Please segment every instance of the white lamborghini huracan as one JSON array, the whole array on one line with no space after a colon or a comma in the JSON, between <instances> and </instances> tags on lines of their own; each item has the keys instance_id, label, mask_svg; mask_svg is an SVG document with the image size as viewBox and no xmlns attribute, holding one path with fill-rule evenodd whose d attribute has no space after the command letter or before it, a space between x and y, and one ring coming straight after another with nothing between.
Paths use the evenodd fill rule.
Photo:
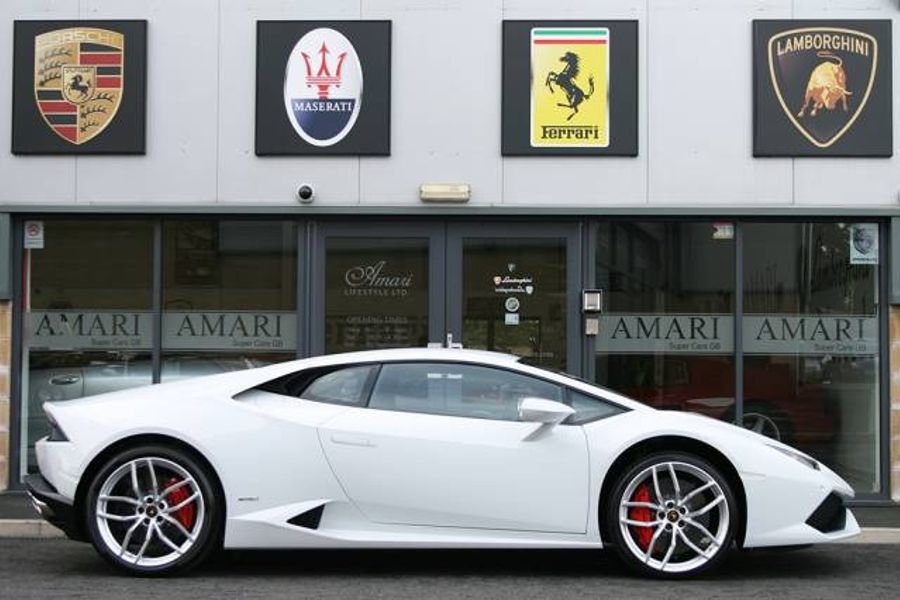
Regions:
<instances>
[{"instance_id":1,"label":"white lamborghini huracan","mask_svg":"<svg viewBox=\"0 0 900 600\"><path fill-rule=\"evenodd\" d=\"M731 547L789 546L834 541L859 533L857 522L843 503L854 495L847 483L821 463L783 444L725 423L686 413L660 411L580 380L524 364L514 356L469 350L424 348L376 351L327 356L44 405L52 430L36 446L40 473L26 480L38 511L76 540L91 541L99 553L116 566L141 575L171 573L195 566L217 548L482 548L612 548L626 564L645 574L672 577L691 576L718 563Z\"/></svg>"}]
</instances>

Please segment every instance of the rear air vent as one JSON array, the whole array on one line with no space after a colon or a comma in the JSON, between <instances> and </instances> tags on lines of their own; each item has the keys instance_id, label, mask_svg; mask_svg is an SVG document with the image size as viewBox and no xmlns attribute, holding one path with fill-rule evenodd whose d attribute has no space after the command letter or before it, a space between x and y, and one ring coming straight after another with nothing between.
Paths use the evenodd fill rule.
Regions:
<instances>
[{"instance_id":1,"label":"rear air vent","mask_svg":"<svg viewBox=\"0 0 900 600\"><path fill-rule=\"evenodd\" d=\"M297 515L288 520L287 522L292 525L308 529L315 530L318 528L324 508L324 505L320 505L312 509Z\"/></svg>"}]
</instances>

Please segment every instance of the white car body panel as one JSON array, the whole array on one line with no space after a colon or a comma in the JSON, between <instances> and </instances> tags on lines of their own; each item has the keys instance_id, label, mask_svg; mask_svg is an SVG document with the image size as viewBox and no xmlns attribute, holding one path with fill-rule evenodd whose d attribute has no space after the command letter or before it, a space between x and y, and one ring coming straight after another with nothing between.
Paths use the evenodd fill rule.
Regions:
<instances>
[{"instance_id":1,"label":"white car body panel","mask_svg":"<svg viewBox=\"0 0 900 600\"><path fill-rule=\"evenodd\" d=\"M588 502L588 474L587 443L581 426L560 426L542 439L522 441L540 425L530 423L353 408L325 424L319 432L328 460L349 497L366 517L378 523L585 534Z\"/></svg>"},{"instance_id":2,"label":"white car body panel","mask_svg":"<svg viewBox=\"0 0 900 600\"><path fill-rule=\"evenodd\" d=\"M772 448L777 442L715 420L684 413L658 411L630 399L566 377L517 363L514 356L465 350L402 349L317 357L260 368L44 405L69 438L68 442L39 441L36 448L40 471L61 496L74 500L83 473L97 456L115 442L143 434L165 435L190 445L208 461L222 483L226 506L226 548L378 547L600 547L599 499L606 472L620 454L641 441L664 436L691 438L718 449L735 468L743 485L747 504L745 547L792 545L834 541L860 532L850 511L844 529L825 535L804 522L829 493L852 498L852 489L826 466L817 471ZM630 411L583 425L559 425L534 439L524 440L537 424L408 413L317 403L251 389L258 385L297 370L319 366L403 360L458 361L509 369L547 379L607 399ZM324 505L319 527L314 530L288 524L288 518Z\"/></svg>"}]
</instances>

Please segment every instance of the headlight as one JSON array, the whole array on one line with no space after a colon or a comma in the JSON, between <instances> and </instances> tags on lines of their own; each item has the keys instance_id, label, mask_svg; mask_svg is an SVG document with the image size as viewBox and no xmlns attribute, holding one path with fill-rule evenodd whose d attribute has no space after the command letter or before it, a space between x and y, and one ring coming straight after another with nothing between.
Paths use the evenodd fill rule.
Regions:
<instances>
[{"instance_id":1,"label":"headlight","mask_svg":"<svg viewBox=\"0 0 900 600\"><path fill-rule=\"evenodd\" d=\"M768 446L787 456L792 458L814 470L820 470L819 462L797 451L784 447L773 445Z\"/></svg>"}]
</instances>

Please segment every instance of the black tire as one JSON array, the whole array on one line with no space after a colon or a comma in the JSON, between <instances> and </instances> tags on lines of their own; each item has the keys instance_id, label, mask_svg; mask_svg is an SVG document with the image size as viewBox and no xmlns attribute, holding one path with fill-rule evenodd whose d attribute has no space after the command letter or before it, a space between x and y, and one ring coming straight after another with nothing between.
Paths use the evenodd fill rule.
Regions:
<instances>
[{"instance_id":1,"label":"black tire","mask_svg":"<svg viewBox=\"0 0 900 600\"><path fill-rule=\"evenodd\" d=\"M679 579L693 577L718 565L732 548L740 516L732 487L718 468L698 456L683 452L673 451L654 453L631 464L616 478L602 507L601 515L605 541L625 565L638 574L658 578ZM645 495L649 494L648 502L661 505L662 510L645 508L652 515L648 518L638 518L633 511L641 508L622 508L625 493L630 495L629 501L635 501L635 481L639 491L640 485L646 485ZM652 540L641 539L641 527L632 527L619 521L624 510L627 519L660 522L652 528ZM683 507L677 502L667 465L671 463L683 476L680 498L689 498ZM644 482L648 471L655 465L658 469L657 474L664 503L659 503L651 483ZM715 532L711 526L706 530L715 534L712 538L700 533L690 521L706 526L702 519L715 520ZM705 505L700 503L718 499L719 489L723 498L703 515L691 518L692 511L698 511ZM675 543L668 562L663 562L660 550L667 550L674 537ZM690 498L690 492L710 481L715 483L706 491L702 491ZM694 551L683 540L685 535L691 536L690 542L703 551L702 555ZM718 539L716 546L711 541L704 548L703 544L706 539ZM686 555L681 563L674 560L680 554ZM681 514L675 516L669 517L673 510ZM674 506L667 508L665 502L671 502ZM704 473L708 480L701 478L700 473ZM676 533L671 531L677 527L681 530ZM693 560L687 559L691 554L695 555ZM638 556L643 548L643 558Z\"/></svg>"},{"instance_id":2,"label":"black tire","mask_svg":"<svg viewBox=\"0 0 900 600\"><path fill-rule=\"evenodd\" d=\"M224 503L208 469L191 453L167 445L149 444L126 449L111 457L95 474L87 490L84 505L85 528L97 552L113 566L132 575L159 576L184 573L200 564L221 546L224 527ZM130 463L145 465L150 458L155 466L152 476L138 467L138 482L146 482L151 477L162 479L174 474L168 481L158 481L157 491L165 491L166 486L178 481L182 472L173 470L175 465L192 478L189 485L184 485L181 489L188 489L188 494L200 494L200 501L191 502L194 518L190 530L177 528L172 519L182 521L181 510L168 515L170 521L161 521L163 510L154 506L150 508L123 502L105 503L106 513L115 512L114 516L124 515L130 521L122 523L98 516L98 500L104 485L130 471ZM172 560L163 564L137 564L143 561L163 560L152 556L151 551L165 552L170 550L162 541L162 535L182 549L180 553L171 548ZM127 550L149 538L141 558L134 560L138 553ZM142 497L150 498L152 485L140 483L138 487ZM176 501L174 491L164 496L159 494L153 502ZM130 476L127 483L120 479L117 489L128 489L131 480ZM133 497L139 494L128 491L109 495ZM122 529L130 529L136 527L130 538L125 538ZM121 553L115 551L110 543L118 543ZM184 549L192 538L179 532L193 534L193 541ZM159 524L150 525L151 519ZM114 528L122 535L117 536Z\"/></svg>"}]
</instances>

